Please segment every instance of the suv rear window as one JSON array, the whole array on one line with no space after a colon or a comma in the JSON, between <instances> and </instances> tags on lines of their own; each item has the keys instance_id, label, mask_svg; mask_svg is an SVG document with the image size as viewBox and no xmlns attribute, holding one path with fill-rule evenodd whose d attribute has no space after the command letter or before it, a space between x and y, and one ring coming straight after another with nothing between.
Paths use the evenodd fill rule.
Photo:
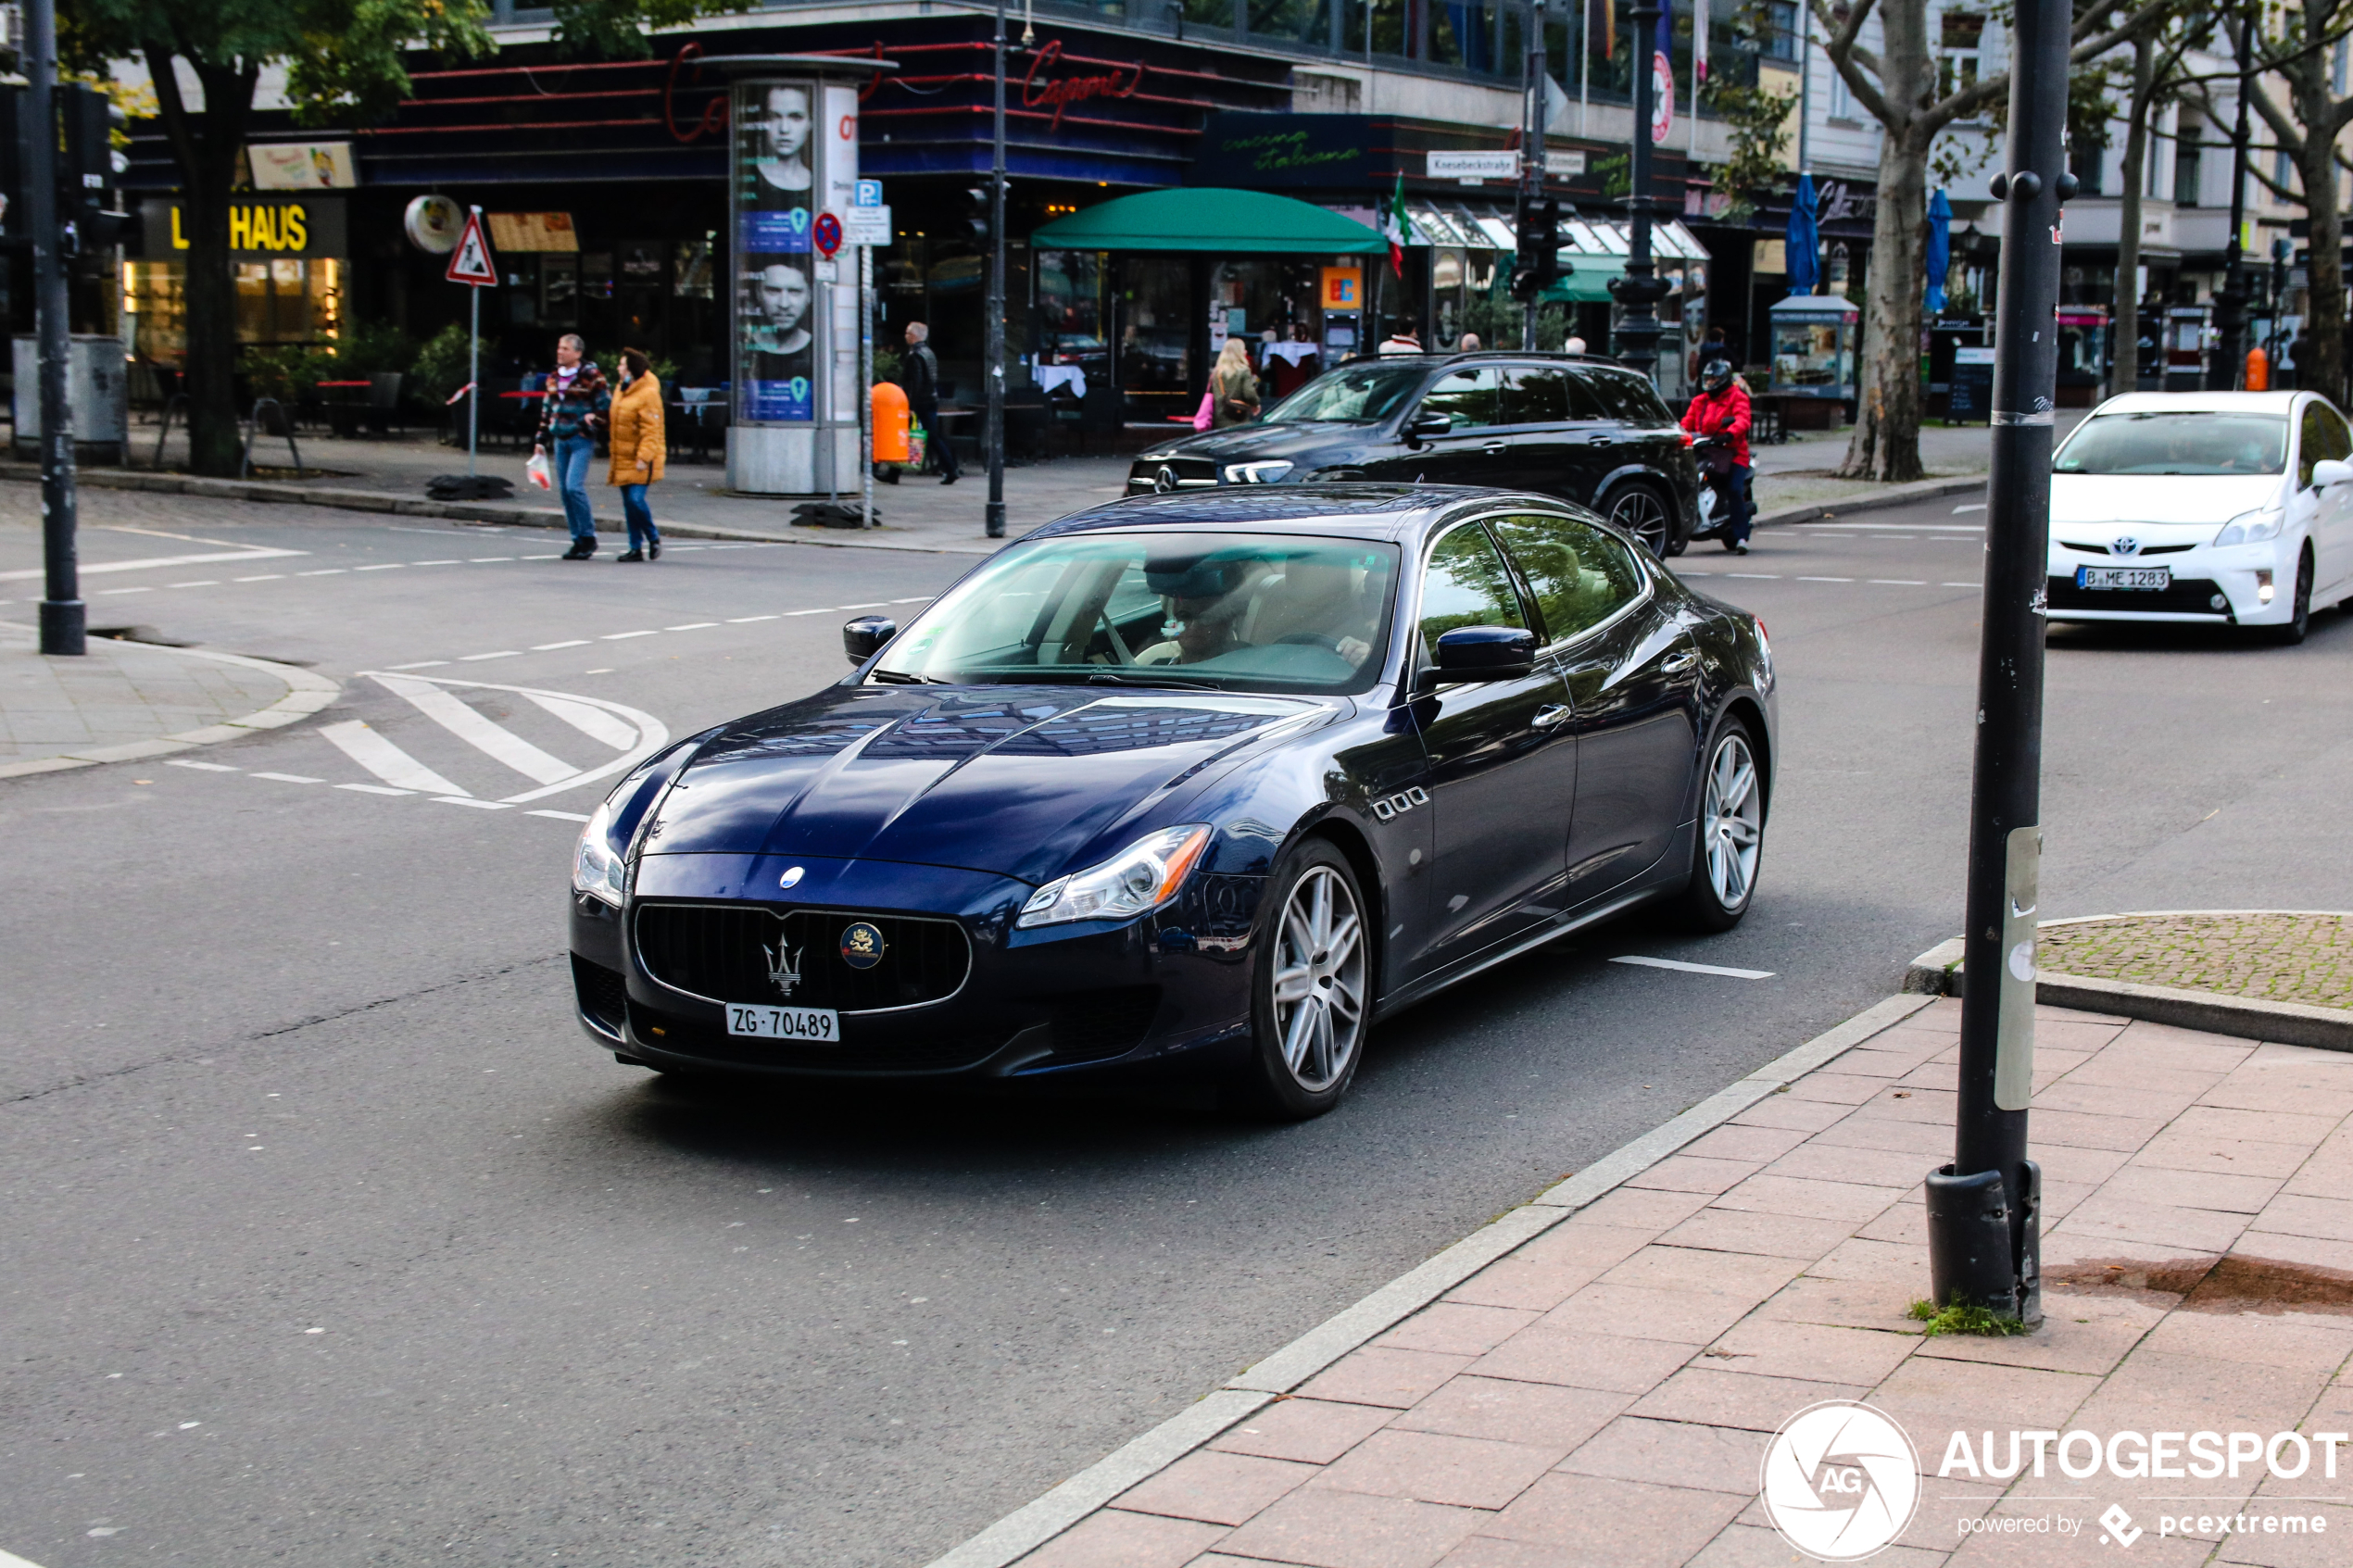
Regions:
<instances>
[{"instance_id":1,"label":"suv rear window","mask_svg":"<svg viewBox=\"0 0 2353 1568\"><path fill-rule=\"evenodd\" d=\"M1628 370L1585 365L1573 370L1592 386L1607 417L1626 422L1648 426L1674 424L1675 419L1648 381Z\"/></svg>"}]
</instances>

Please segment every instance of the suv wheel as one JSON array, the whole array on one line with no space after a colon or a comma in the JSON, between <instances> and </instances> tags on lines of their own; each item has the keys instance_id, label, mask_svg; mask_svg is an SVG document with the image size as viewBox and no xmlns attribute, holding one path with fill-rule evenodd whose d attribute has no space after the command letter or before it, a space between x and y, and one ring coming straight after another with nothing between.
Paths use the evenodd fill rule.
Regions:
<instances>
[{"instance_id":1,"label":"suv wheel","mask_svg":"<svg viewBox=\"0 0 2353 1568\"><path fill-rule=\"evenodd\" d=\"M1613 488L1596 508L1603 516L1643 545L1655 558L1680 552L1673 517L1663 496L1647 483L1629 482Z\"/></svg>"}]
</instances>

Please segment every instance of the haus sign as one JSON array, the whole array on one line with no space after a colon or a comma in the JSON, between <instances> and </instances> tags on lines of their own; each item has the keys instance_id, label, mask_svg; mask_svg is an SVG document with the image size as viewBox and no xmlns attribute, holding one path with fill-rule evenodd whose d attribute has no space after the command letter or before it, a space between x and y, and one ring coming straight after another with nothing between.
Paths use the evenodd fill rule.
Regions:
<instances>
[{"instance_id":1,"label":"haus sign","mask_svg":"<svg viewBox=\"0 0 2353 1568\"><path fill-rule=\"evenodd\" d=\"M339 197L255 197L233 200L229 208L229 238L232 254L248 257L345 257L348 253L346 198ZM173 259L187 252L192 237L182 203L166 197L144 201L141 210L145 255L151 260Z\"/></svg>"}]
</instances>

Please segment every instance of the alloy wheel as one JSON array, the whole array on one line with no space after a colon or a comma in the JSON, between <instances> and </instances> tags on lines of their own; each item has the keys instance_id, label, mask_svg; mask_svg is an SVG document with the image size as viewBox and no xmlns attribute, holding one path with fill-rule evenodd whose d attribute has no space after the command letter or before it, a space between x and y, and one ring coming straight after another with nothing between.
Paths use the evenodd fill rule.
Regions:
<instances>
[{"instance_id":1,"label":"alloy wheel","mask_svg":"<svg viewBox=\"0 0 2353 1568\"><path fill-rule=\"evenodd\" d=\"M1664 557L1671 525L1667 509L1655 494L1646 487L1637 484L1625 489L1612 502L1607 520L1637 539L1655 557Z\"/></svg>"},{"instance_id":2,"label":"alloy wheel","mask_svg":"<svg viewBox=\"0 0 2353 1568\"><path fill-rule=\"evenodd\" d=\"M1282 915L1277 947L1273 1002L1282 1057L1293 1079L1304 1089L1319 1093L1346 1078L1365 1030L1365 956L1363 923L1354 893L1330 867L1314 866L1291 889Z\"/></svg>"},{"instance_id":3,"label":"alloy wheel","mask_svg":"<svg viewBox=\"0 0 2353 1568\"><path fill-rule=\"evenodd\" d=\"M1707 872L1717 902L1728 912L1741 909L1753 891L1762 836L1762 805L1755 759L1743 736L1735 732L1723 737L1711 759L1705 790L1702 827Z\"/></svg>"}]
</instances>

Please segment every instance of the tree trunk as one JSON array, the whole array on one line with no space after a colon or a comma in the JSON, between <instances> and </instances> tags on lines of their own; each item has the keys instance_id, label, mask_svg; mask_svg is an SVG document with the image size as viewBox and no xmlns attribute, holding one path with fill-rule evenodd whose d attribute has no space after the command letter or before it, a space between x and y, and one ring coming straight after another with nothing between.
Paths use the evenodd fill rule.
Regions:
<instances>
[{"instance_id":1,"label":"tree trunk","mask_svg":"<svg viewBox=\"0 0 2353 1568\"><path fill-rule=\"evenodd\" d=\"M2333 138L2320 132L2307 132L2300 172L2309 225L2307 302L2302 338L2296 363L2299 388L2317 391L2341 403L2346 395L2345 345L2346 298L2341 253L2343 220ZM2328 125L2330 106L2306 124ZM2313 107L2327 101L2324 91L2314 94L2316 102Z\"/></svg>"},{"instance_id":2,"label":"tree trunk","mask_svg":"<svg viewBox=\"0 0 2353 1568\"><path fill-rule=\"evenodd\" d=\"M183 362L192 470L198 474L235 476L241 466L243 443L233 380L238 355L236 307L229 224L233 185L245 142L258 69L241 63L192 62L206 96L202 116L192 114L181 99L170 45L157 44L145 50L181 181L185 349Z\"/></svg>"},{"instance_id":3,"label":"tree trunk","mask_svg":"<svg viewBox=\"0 0 2353 1568\"><path fill-rule=\"evenodd\" d=\"M2138 278L2143 202L2149 139L2145 122L2154 93L2156 44L2145 32L2135 40L2133 87L2130 98L2120 193L2119 257L2115 287L2114 363L2115 377L2110 395L2133 393L2137 388L2140 298Z\"/></svg>"},{"instance_id":4,"label":"tree trunk","mask_svg":"<svg viewBox=\"0 0 2353 1568\"><path fill-rule=\"evenodd\" d=\"M1878 204L1864 314L1861 374L1856 424L1840 476L1906 483L1923 477L1918 444L1922 405L1919 362L1925 279L1926 154L1892 132L1882 137Z\"/></svg>"},{"instance_id":5,"label":"tree trunk","mask_svg":"<svg viewBox=\"0 0 2353 1568\"><path fill-rule=\"evenodd\" d=\"M1856 425L1839 476L1904 483L1922 477L1918 436L1923 408L1919 365L1924 303L1927 163L1932 137L1917 132L1919 107L1933 100L1936 82L1927 46L1927 7L1919 0L1881 6L1882 42L1878 73L1886 105L1902 112L1901 123L1882 126L1878 203L1863 316L1862 363Z\"/></svg>"}]
</instances>

